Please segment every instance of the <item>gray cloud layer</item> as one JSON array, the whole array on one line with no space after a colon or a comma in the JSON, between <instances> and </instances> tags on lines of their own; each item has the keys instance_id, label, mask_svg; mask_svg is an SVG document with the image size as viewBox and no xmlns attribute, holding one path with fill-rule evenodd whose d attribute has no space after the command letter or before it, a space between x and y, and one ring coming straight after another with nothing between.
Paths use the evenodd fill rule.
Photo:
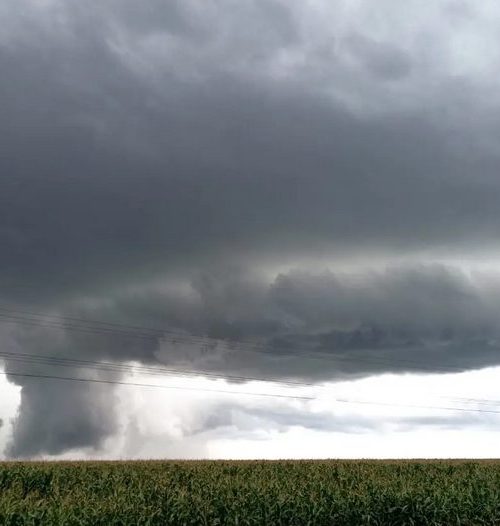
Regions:
<instances>
[{"instance_id":1,"label":"gray cloud layer","mask_svg":"<svg viewBox=\"0 0 500 526\"><path fill-rule=\"evenodd\" d=\"M154 290L123 292L86 306L82 303L65 313L87 318L103 319L176 329L175 335L168 332L149 339L114 333L106 334L79 332L69 327L32 327L14 324L3 334L4 350L42 355L81 358L88 360L121 361L133 360L175 368L229 375L311 382L346 379L385 372L453 372L499 364L500 326L498 320L500 288L491 276L471 278L450 266L427 265L348 274L327 272L317 274L295 271L278 275L270 284L247 272L233 270L214 275L200 275L184 291ZM20 415L14 428L14 439L8 453L12 455L31 455L40 451L56 454L70 448L92 445L98 447L105 437L116 432L115 401L109 386L85 386L12 376L12 380L23 386ZM120 379L120 372L91 371L20 362L14 357L6 360L7 371L82 376L111 380Z\"/></svg>"},{"instance_id":2,"label":"gray cloud layer","mask_svg":"<svg viewBox=\"0 0 500 526\"><path fill-rule=\"evenodd\" d=\"M6 304L59 313L69 311L92 318L180 329L187 334L232 340L232 351L216 348L210 360L191 344L176 352L169 340L142 342L21 326L2 329L3 346L19 351L101 359L159 361L221 372L318 380L415 367L418 371L476 367L497 362L498 290L483 281L478 284L456 269L424 265L342 274L304 270L274 274L274 266L296 267L315 257L361 261L369 268L371 258L473 253L493 255L499 226L498 125L493 55L482 52L497 36L488 23L494 4L479 7L463 2L438 2L431 8L418 3L381 2L376 14L367 2L354 8L343 2L306 8L302 2L257 1L238 6L229 2L104 1L91 6L68 0L7 2L1 6L0 67L0 173L3 181L0 196L0 292ZM113 428L113 401L104 391L12 379L24 386L11 454L30 455L98 444ZM265 343L271 355L251 356L235 343L244 339ZM328 367L303 355L319 351L350 358ZM456 51L467 48L470 58Z\"/></svg>"}]
</instances>

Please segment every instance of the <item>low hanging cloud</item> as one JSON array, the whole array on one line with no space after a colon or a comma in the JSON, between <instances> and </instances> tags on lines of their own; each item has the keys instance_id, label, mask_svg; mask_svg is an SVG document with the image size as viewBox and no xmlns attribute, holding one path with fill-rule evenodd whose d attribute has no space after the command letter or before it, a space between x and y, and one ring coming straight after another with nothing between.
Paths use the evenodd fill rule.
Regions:
<instances>
[{"instance_id":1,"label":"low hanging cloud","mask_svg":"<svg viewBox=\"0 0 500 526\"><path fill-rule=\"evenodd\" d=\"M81 305L70 312L76 319L125 320L139 324L156 320L157 326L166 328L144 339L142 331L101 333L97 325L89 332L79 332L71 322L58 328L17 326L9 332L11 355L4 360L13 381L23 386L20 410L9 452L13 456L27 456L42 452L57 454L73 447L98 446L118 429L117 405L109 385L69 385L65 382L19 377L15 373L51 375L82 376L82 368L67 366L62 370L49 363L29 363L21 353L120 363L133 361L156 366L166 366L180 374L186 371L227 376L229 381L241 383L244 378L252 378L311 383L351 379L388 372L449 373L500 364L500 324L498 318L500 290L494 276L470 277L460 270L440 265L428 265L353 273L293 271L278 275L269 284L248 272L234 270L212 275L201 275L180 293L145 290L141 295L136 291L107 300L103 308L96 299L92 308ZM85 377L115 381L121 379L124 371L85 370Z\"/></svg>"},{"instance_id":2,"label":"low hanging cloud","mask_svg":"<svg viewBox=\"0 0 500 526\"><path fill-rule=\"evenodd\" d=\"M0 8L0 71L0 173L3 181L0 196L0 296L6 308L164 329L149 339L72 330L67 323L31 324L2 317L1 346L12 353L167 365L220 374L315 381L355 377L389 371L459 371L497 363L499 290L495 276L471 277L458 267L431 264L441 258L460 260L465 253L484 261L496 257L500 199L498 145L498 79L492 50L498 46L498 33L490 22L499 7L493 2L436 2L433 6L384 0L375 8L368 3L256 0L241 6L228 1L143 2L104 0L93 6L70 0L5 0ZM23 390L10 455L56 454L75 447L97 446L117 428L112 390L10 376ZM54 367L11 359L5 358L6 372L29 371L47 375ZM310 261L331 261L332 271L317 272ZM404 256L408 264L384 268L384 263ZM351 270L341 273L334 269L338 261ZM110 372L95 372L97 378L109 378ZM266 352L249 352L257 344Z\"/></svg>"}]
</instances>

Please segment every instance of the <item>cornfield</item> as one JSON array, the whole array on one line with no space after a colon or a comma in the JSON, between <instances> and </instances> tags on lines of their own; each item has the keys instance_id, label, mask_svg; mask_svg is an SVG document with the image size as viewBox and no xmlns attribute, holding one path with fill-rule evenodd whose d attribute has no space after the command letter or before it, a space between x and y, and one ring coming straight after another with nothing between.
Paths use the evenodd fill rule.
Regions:
<instances>
[{"instance_id":1,"label":"cornfield","mask_svg":"<svg viewBox=\"0 0 500 526\"><path fill-rule=\"evenodd\" d=\"M138 461L134 462L51 462L0 463L0 525L327 525L459 525L500 524L500 462L490 461L165 461Z\"/></svg>"}]
</instances>

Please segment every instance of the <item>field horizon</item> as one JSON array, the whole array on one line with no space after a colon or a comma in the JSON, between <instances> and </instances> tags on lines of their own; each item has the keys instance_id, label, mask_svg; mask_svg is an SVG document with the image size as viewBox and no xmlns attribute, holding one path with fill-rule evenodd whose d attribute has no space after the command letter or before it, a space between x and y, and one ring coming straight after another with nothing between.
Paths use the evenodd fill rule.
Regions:
<instances>
[{"instance_id":1,"label":"field horizon","mask_svg":"<svg viewBox=\"0 0 500 526\"><path fill-rule=\"evenodd\" d=\"M59 464L68 463L72 464L79 463L128 463L132 464L137 463L198 463L202 462L211 463L220 463L224 462L241 463L270 463L293 462L300 463L304 462L311 463L331 462L354 463L364 462L375 463L433 462L445 462L458 463L465 462L490 463L500 463L500 457L483 458L481 457L416 457L400 458L396 457L378 458L367 457L351 458L347 457L301 458L286 457L280 458L226 458L222 457L218 458L144 458L98 458L86 457L84 458L56 459L0 459L0 465L11 464Z\"/></svg>"}]
</instances>

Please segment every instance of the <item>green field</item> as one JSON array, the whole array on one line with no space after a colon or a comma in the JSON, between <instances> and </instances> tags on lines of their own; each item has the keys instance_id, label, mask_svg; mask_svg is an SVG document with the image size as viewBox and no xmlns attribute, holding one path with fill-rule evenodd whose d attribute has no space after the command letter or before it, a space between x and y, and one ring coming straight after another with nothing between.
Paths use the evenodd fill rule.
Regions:
<instances>
[{"instance_id":1,"label":"green field","mask_svg":"<svg viewBox=\"0 0 500 526\"><path fill-rule=\"evenodd\" d=\"M74 524L97 525L268 525L323 525L470 524L500 524L500 462L489 461L212 461L128 462L0 463L0 525Z\"/></svg>"}]
</instances>

